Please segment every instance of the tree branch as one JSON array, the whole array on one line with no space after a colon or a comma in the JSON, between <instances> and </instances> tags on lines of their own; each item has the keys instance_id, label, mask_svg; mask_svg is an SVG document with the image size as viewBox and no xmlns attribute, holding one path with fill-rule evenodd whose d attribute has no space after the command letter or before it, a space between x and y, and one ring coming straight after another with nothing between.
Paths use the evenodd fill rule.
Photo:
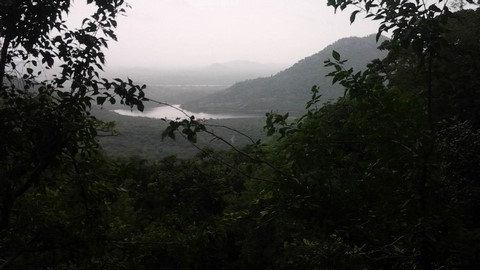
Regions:
<instances>
[{"instance_id":1,"label":"tree branch","mask_svg":"<svg viewBox=\"0 0 480 270\"><path fill-rule=\"evenodd\" d=\"M1 86L3 86L3 80L5 75L6 57L7 59L8 50L9 44L10 46L11 39L10 35L7 34L4 39L4 42L3 42L0 54L0 74Z\"/></svg>"}]
</instances>

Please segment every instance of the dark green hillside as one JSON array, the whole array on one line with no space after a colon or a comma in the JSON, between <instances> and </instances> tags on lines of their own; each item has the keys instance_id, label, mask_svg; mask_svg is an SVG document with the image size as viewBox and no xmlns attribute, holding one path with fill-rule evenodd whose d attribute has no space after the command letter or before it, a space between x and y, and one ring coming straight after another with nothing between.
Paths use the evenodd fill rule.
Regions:
<instances>
[{"instance_id":1,"label":"dark green hillside","mask_svg":"<svg viewBox=\"0 0 480 270\"><path fill-rule=\"evenodd\" d=\"M305 101L309 99L311 94L309 90L314 85L318 85L324 101L335 99L344 94L343 90L337 85L331 86L331 79L324 76L331 71L324 67L324 61L330 57L332 50L338 51L344 59L349 59L348 65L357 70L361 70L372 60L385 55L377 49L378 45L375 41L375 34L365 37L352 37L340 39L316 54L302 60L291 67L270 77L249 80L235 84L223 92L213 94L203 98L184 104L184 108L194 111L221 112L228 112L257 113L262 114L267 111L274 110L299 114L303 112Z\"/></svg>"},{"instance_id":2,"label":"dark green hillside","mask_svg":"<svg viewBox=\"0 0 480 270\"><path fill-rule=\"evenodd\" d=\"M103 132L99 138L100 145L107 155L128 157L126 156L134 156L154 160L173 155L183 158L191 157L198 153L201 149L206 148L219 150L230 148L227 144L215 139L210 135L203 133L198 135L197 147L194 146L179 134L175 140L168 138L162 140L162 133L167 127L169 123L159 119L155 119L143 117L133 117L121 115L104 108L104 109L93 108L92 112L94 116L105 121L115 123L114 132ZM249 139L234 131L232 129L248 134L254 142L265 137L262 127L265 121L263 117L258 118L209 120L205 123L209 129L235 146L240 147L252 143ZM223 126L231 128L224 128Z\"/></svg>"}]
</instances>

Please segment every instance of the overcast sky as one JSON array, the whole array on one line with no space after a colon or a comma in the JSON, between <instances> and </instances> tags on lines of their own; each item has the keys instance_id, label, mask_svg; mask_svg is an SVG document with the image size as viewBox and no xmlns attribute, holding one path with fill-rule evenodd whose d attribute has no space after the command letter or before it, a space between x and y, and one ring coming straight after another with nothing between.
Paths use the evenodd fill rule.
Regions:
<instances>
[{"instance_id":1,"label":"overcast sky","mask_svg":"<svg viewBox=\"0 0 480 270\"><path fill-rule=\"evenodd\" d=\"M359 16L352 26L349 21L350 12L338 12L334 14L333 8L326 6L326 0L126 0L133 7L127 11L128 15L119 19L117 33L119 41L111 44L107 54L108 65L120 67L173 67L198 66L237 60L245 60L263 63L280 63L289 65L315 53L342 37L355 36L364 36L376 32L377 28L376 24ZM89 12L82 1L74 1L73 20L78 20Z\"/></svg>"}]
</instances>

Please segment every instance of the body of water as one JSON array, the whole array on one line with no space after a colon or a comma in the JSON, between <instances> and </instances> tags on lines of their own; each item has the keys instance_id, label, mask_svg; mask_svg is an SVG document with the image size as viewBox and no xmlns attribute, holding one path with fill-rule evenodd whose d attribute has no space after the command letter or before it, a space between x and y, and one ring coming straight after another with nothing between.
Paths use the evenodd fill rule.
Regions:
<instances>
[{"instance_id":1,"label":"body of water","mask_svg":"<svg viewBox=\"0 0 480 270\"><path fill-rule=\"evenodd\" d=\"M126 110L122 109L112 110L115 112L122 115L137 117L144 117L161 119L165 118L171 120L179 119L183 119L194 115L196 119L220 119L243 118L254 118L259 116L252 115L230 114L223 114L199 113L191 112L180 108L180 105L172 105L170 106L161 106L150 109L143 112Z\"/></svg>"}]
</instances>

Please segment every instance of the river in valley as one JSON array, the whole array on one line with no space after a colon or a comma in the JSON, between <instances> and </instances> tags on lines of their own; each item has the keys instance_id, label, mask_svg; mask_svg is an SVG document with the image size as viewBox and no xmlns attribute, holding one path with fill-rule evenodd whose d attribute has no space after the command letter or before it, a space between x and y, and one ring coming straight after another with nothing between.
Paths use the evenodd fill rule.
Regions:
<instances>
[{"instance_id":1,"label":"river in valley","mask_svg":"<svg viewBox=\"0 0 480 270\"><path fill-rule=\"evenodd\" d=\"M180 108L180 105L171 105L169 106L161 106L146 110L144 112L134 111L122 109L112 110L115 112L122 115L137 117L144 117L161 119L165 118L170 120L183 119L189 117L193 115L197 119L221 119L244 118L255 118L259 116L255 115L230 114L214 113L216 114L199 112L199 113L188 111Z\"/></svg>"}]
</instances>

